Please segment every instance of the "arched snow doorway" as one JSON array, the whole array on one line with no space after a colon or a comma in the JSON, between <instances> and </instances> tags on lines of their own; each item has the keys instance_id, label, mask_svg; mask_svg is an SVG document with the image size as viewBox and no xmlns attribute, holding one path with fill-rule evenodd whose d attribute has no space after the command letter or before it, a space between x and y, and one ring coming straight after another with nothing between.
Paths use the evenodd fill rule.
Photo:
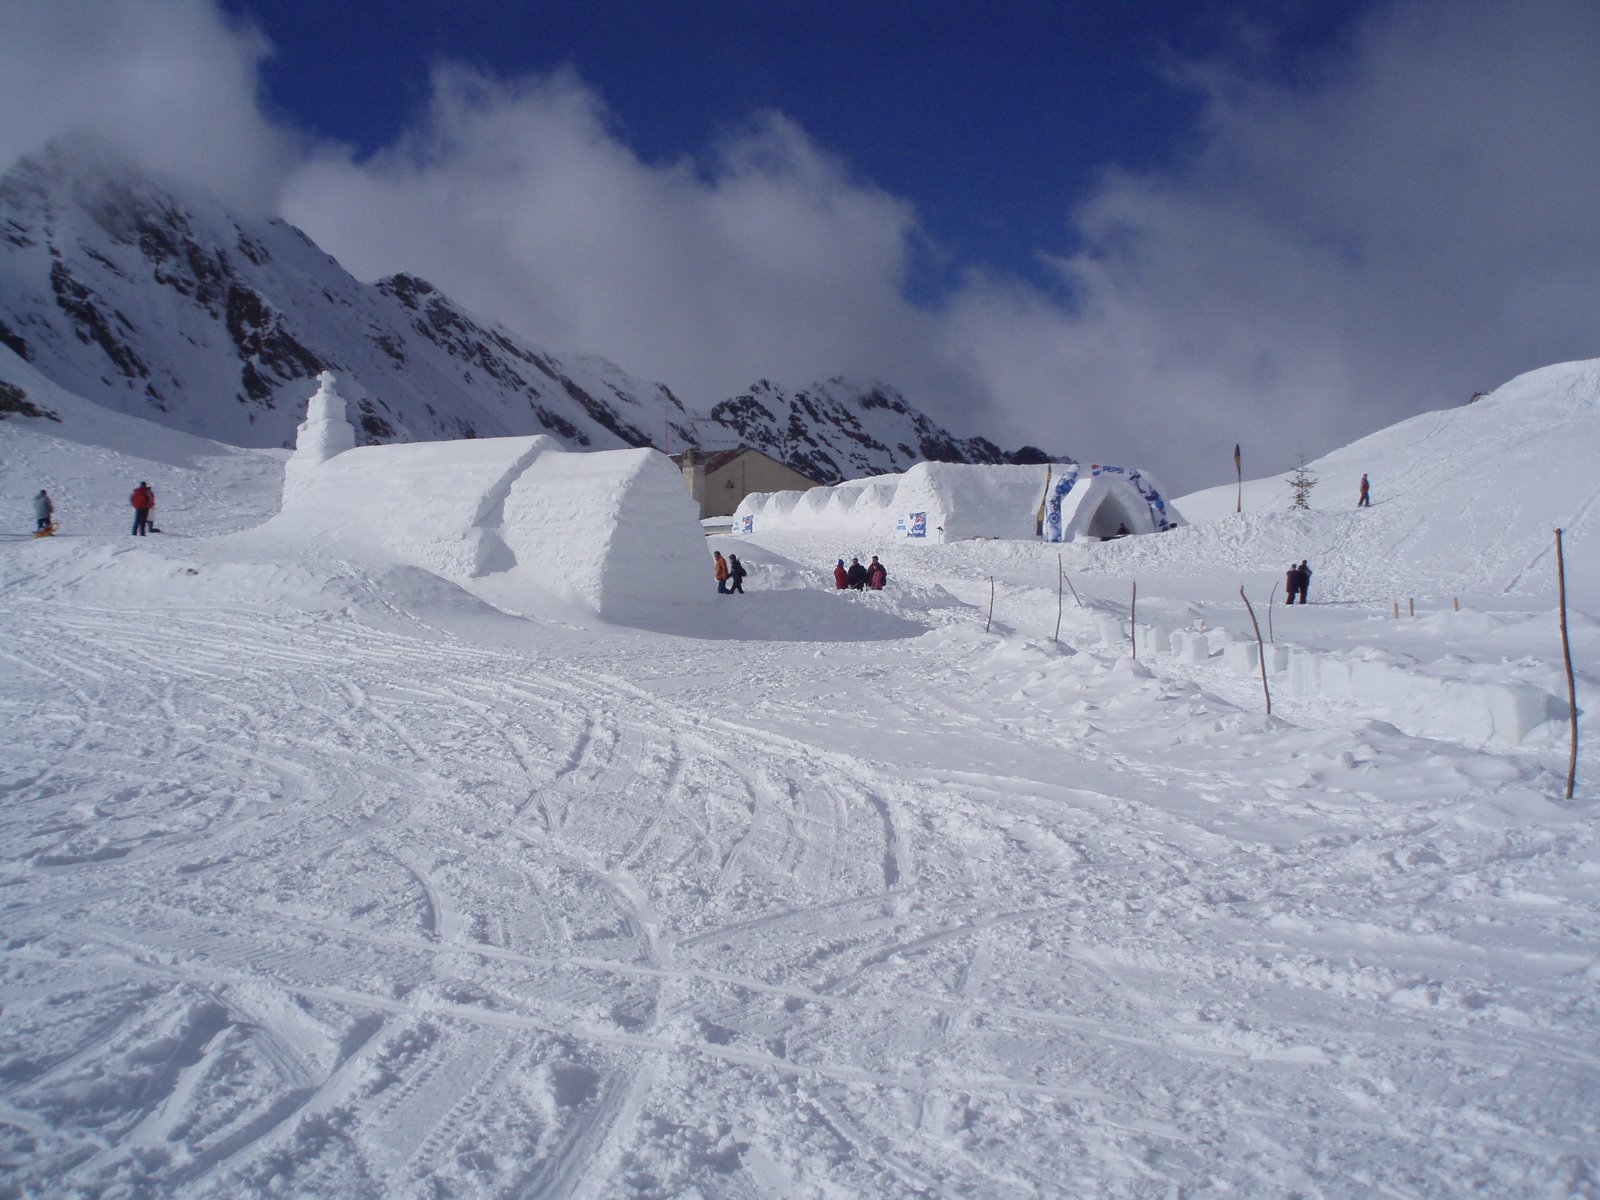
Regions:
<instances>
[{"instance_id":1,"label":"arched snow doorway","mask_svg":"<svg viewBox=\"0 0 1600 1200\"><path fill-rule=\"evenodd\" d=\"M1088 536L1104 540L1127 534L1147 532L1149 527L1148 513L1140 520L1125 505L1119 490L1108 490L1102 493L1085 531Z\"/></svg>"}]
</instances>

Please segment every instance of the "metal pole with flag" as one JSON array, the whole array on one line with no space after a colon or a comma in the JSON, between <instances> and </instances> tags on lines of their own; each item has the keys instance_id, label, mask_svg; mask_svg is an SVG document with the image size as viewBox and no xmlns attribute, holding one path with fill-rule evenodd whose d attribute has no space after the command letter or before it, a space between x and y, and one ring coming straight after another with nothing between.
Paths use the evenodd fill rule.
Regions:
<instances>
[{"instance_id":1,"label":"metal pole with flag","mask_svg":"<svg viewBox=\"0 0 1600 1200\"><path fill-rule=\"evenodd\" d=\"M1236 496L1236 512L1242 512L1242 470L1240 445L1236 443L1234 451L1234 456L1236 468L1236 475L1238 482Z\"/></svg>"}]
</instances>

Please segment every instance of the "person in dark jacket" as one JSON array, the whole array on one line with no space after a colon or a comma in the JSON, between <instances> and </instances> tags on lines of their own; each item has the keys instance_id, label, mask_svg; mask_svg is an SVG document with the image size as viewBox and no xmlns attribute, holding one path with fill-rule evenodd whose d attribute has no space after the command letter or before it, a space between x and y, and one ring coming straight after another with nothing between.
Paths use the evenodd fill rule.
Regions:
<instances>
[{"instance_id":1,"label":"person in dark jacket","mask_svg":"<svg viewBox=\"0 0 1600 1200\"><path fill-rule=\"evenodd\" d=\"M849 584L847 572L844 561L841 557L838 561L833 573L835 584L837 590L845 590Z\"/></svg>"},{"instance_id":2,"label":"person in dark jacket","mask_svg":"<svg viewBox=\"0 0 1600 1200\"><path fill-rule=\"evenodd\" d=\"M50 528L53 523L53 503L45 489L41 489L34 498L33 504L36 520L36 531L41 532Z\"/></svg>"},{"instance_id":3,"label":"person in dark jacket","mask_svg":"<svg viewBox=\"0 0 1600 1200\"><path fill-rule=\"evenodd\" d=\"M743 594L742 580L746 576L747 572L740 561L737 555L731 553L728 557L729 587L729 592Z\"/></svg>"},{"instance_id":4,"label":"person in dark jacket","mask_svg":"<svg viewBox=\"0 0 1600 1200\"><path fill-rule=\"evenodd\" d=\"M867 567L867 586L873 590L880 590L884 587L887 577L886 569L879 561L878 557L874 555Z\"/></svg>"},{"instance_id":5,"label":"person in dark jacket","mask_svg":"<svg viewBox=\"0 0 1600 1200\"><path fill-rule=\"evenodd\" d=\"M1370 487L1368 477L1364 472L1361 478L1359 488L1359 494L1357 506L1362 507L1370 507Z\"/></svg>"},{"instance_id":6,"label":"person in dark jacket","mask_svg":"<svg viewBox=\"0 0 1600 1200\"><path fill-rule=\"evenodd\" d=\"M1299 581L1299 588L1300 602L1302 606L1309 604L1308 593L1312 572L1306 560L1302 560L1299 564L1297 569Z\"/></svg>"},{"instance_id":7,"label":"person in dark jacket","mask_svg":"<svg viewBox=\"0 0 1600 1200\"><path fill-rule=\"evenodd\" d=\"M863 590L867 581L868 574L866 568L860 563L858 558L853 557L849 568L846 574L849 587L854 590Z\"/></svg>"},{"instance_id":8,"label":"person in dark jacket","mask_svg":"<svg viewBox=\"0 0 1600 1200\"><path fill-rule=\"evenodd\" d=\"M1294 604L1299 591L1299 566L1292 563L1286 572L1285 586L1286 590L1286 603L1290 605Z\"/></svg>"},{"instance_id":9,"label":"person in dark jacket","mask_svg":"<svg viewBox=\"0 0 1600 1200\"><path fill-rule=\"evenodd\" d=\"M132 531L133 535L144 536L149 526L149 514L155 503L155 494L145 481L141 481L130 496L130 502L135 511L135 516Z\"/></svg>"}]
</instances>

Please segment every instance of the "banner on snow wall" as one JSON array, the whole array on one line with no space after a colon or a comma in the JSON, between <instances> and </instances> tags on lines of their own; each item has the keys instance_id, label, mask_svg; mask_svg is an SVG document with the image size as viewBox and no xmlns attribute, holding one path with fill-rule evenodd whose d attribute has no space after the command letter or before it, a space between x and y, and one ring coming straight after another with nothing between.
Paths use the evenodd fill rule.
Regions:
<instances>
[{"instance_id":1,"label":"banner on snow wall","mask_svg":"<svg viewBox=\"0 0 1600 1200\"><path fill-rule=\"evenodd\" d=\"M897 517L896 528L896 535L911 538L925 538L927 525L926 520L926 511L907 514Z\"/></svg>"},{"instance_id":2,"label":"banner on snow wall","mask_svg":"<svg viewBox=\"0 0 1600 1200\"><path fill-rule=\"evenodd\" d=\"M1062 474L1050 491L1047 502L1043 535L1045 541L1058 543L1064 541L1062 522L1062 502L1078 480L1079 472L1075 464L1062 467Z\"/></svg>"}]
</instances>

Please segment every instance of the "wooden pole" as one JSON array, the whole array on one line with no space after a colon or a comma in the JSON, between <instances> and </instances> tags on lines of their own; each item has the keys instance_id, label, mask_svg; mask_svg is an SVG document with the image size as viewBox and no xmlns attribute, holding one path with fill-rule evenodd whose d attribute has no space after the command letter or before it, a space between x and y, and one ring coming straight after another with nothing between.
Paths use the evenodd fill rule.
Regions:
<instances>
[{"instance_id":1,"label":"wooden pole","mask_svg":"<svg viewBox=\"0 0 1600 1200\"><path fill-rule=\"evenodd\" d=\"M1079 607L1085 607L1079 596L1076 592L1075 587L1068 576L1066 580L1068 588L1069 588L1074 596L1075 600Z\"/></svg>"},{"instance_id":2,"label":"wooden pole","mask_svg":"<svg viewBox=\"0 0 1600 1200\"><path fill-rule=\"evenodd\" d=\"M1064 566L1058 553L1058 605L1057 620L1053 637L1053 642L1059 642L1059 630L1062 617L1063 597Z\"/></svg>"},{"instance_id":3,"label":"wooden pole","mask_svg":"<svg viewBox=\"0 0 1600 1200\"><path fill-rule=\"evenodd\" d=\"M1132 596L1130 608L1130 635L1132 646L1132 658L1137 661L1137 632L1136 619L1137 585L1136 578L1132 584Z\"/></svg>"},{"instance_id":4,"label":"wooden pole","mask_svg":"<svg viewBox=\"0 0 1600 1200\"><path fill-rule=\"evenodd\" d=\"M1459 597L1453 597L1453 610L1459 613L1460 609Z\"/></svg>"},{"instance_id":5,"label":"wooden pole","mask_svg":"<svg viewBox=\"0 0 1600 1200\"><path fill-rule=\"evenodd\" d=\"M1270 717L1272 710L1270 692L1268 687L1265 663L1264 646L1262 642L1260 628L1253 609L1249 601L1244 588L1241 583L1240 594L1250 615L1257 639L1258 645L1258 657L1261 677L1266 703L1266 712Z\"/></svg>"},{"instance_id":6,"label":"wooden pole","mask_svg":"<svg viewBox=\"0 0 1600 1200\"><path fill-rule=\"evenodd\" d=\"M1393 602L1393 619L1398 620L1399 614L1398 601Z\"/></svg>"},{"instance_id":7,"label":"wooden pole","mask_svg":"<svg viewBox=\"0 0 1600 1200\"><path fill-rule=\"evenodd\" d=\"M1236 465L1237 488L1236 495L1236 513L1242 512L1242 462L1240 445L1236 444L1234 457Z\"/></svg>"},{"instance_id":8,"label":"wooden pole","mask_svg":"<svg viewBox=\"0 0 1600 1200\"><path fill-rule=\"evenodd\" d=\"M993 576L990 577L991 589L991 595L988 614L986 621L985 633L989 632L992 624L992 618L995 594L995 582Z\"/></svg>"},{"instance_id":9,"label":"wooden pole","mask_svg":"<svg viewBox=\"0 0 1600 1200\"><path fill-rule=\"evenodd\" d=\"M1275 580L1269 596L1268 611L1269 638L1275 645L1275 636L1273 630L1273 603L1278 586L1278 582Z\"/></svg>"},{"instance_id":10,"label":"wooden pole","mask_svg":"<svg viewBox=\"0 0 1600 1200\"><path fill-rule=\"evenodd\" d=\"M1415 603L1414 598L1408 598L1408 614L1411 618L1415 616Z\"/></svg>"},{"instance_id":11,"label":"wooden pole","mask_svg":"<svg viewBox=\"0 0 1600 1200\"><path fill-rule=\"evenodd\" d=\"M1570 718L1570 740L1571 744L1565 798L1571 800L1574 794L1578 749L1578 710L1576 700L1575 681L1568 632L1562 532L1559 528L1555 530L1557 555L1560 628L1568 687Z\"/></svg>"}]
</instances>

